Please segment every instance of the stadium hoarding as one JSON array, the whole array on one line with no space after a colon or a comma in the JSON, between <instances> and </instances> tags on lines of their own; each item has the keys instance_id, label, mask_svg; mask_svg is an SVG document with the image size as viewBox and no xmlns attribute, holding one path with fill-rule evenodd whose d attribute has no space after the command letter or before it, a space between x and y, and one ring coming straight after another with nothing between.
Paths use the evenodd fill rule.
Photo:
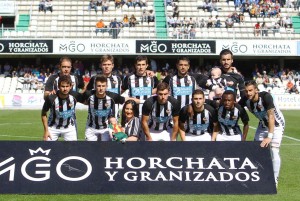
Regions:
<instances>
[{"instance_id":1,"label":"stadium hoarding","mask_svg":"<svg viewBox=\"0 0 300 201\"><path fill-rule=\"evenodd\" d=\"M51 40L0 40L0 54L12 54L10 53L17 54L48 54L53 53L53 41Z\"/></svg>"},{"instance_id":2,"label":"stadium hoarding","mask_svg":"<svg viewBox=\"0 0 300 201\"><path fill-rule=\"evenodd\" d=\"M215 40L136 40L136 53L139 54L163 54L170 55L174 54L203 55L215 55L216 53L216 44Z\"/></svg>"},{"instance_id":3,"label":"stadium hoarding","mask_svg":"<svg viewBox=\"0 0 300 201\"><path fill-rule=\"evenodd\" d=\"M217 40L216 45L216 52L220 52L224 49L228 49L232 51L234 55L239 56L297 56L297 43L296 41L286 40Z\"/></svg>"},{"instance_id":4,"label":"stadium hoarding","mask_svg":"<svg viewBox=\"0 0 300 201\"><path fill-rule=\"evenodd\" d=\"M100 55L107 54L124 55L135 54L135 40L133 39L125 39L127 40L120 39L116 40L104 39L53 39L54 47L53 53L56 54L67 54L69 55L76 54L74 55L85 54L95 55L99 54Z\"/></svg>"},{"instance_id":5,"label":"stadium hoarding","mask_svg":"<svg viewBox=\"0 0 300 201\"><path fill-rule=\"evenodd\" d=\"M275 194L276 190L270 153L269 149L260 147L258 142L128 142L124 144L113 142L32 142L2 141L0 148L0 182L1 186L0 193L45 194Z\"/></svg>"}]
</instances>

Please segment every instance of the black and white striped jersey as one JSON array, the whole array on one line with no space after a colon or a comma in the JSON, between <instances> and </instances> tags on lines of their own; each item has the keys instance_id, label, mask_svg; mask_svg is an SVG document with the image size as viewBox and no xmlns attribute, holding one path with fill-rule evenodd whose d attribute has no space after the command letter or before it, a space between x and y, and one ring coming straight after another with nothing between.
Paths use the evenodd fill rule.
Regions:
<instances>
[{"instance_id":1,"label":"black and white striped jersey","mask_svg":"<svg viewBox=\"0 0 300 201\"><path fill-rule=\"evenodd\" d=\"M219 87L220 88L225 88L227 86L227 82L226 79L225 79L221 77L216 79L211 78L207 80L206 87L211 91L212 91Z\"/></svg>"},{"instance_id":2,"label":"black and white striped jersey","mask_svg":"<svg viewBox=\"0 0 300 201\"><path fill-rule=\"evenodd\" d=\"M76 98L72 95L69 95L67 98L63 99L58 96L59 91L58 90L57 94L50 95L45 98L45 101L42 109L45 113L50 110L49 116L48 119L48 126L50 127L54 127L58 129L63 128L68 128L69 125L75 125L76 118L75 113L75 107L77 102Z\"/></svg>"},{"instance_id":3,"label":"black and white striped jersey","mask_svg":"<svg viewBox=\"0 0 300 201\"><path fill-rule=\"evenodd\" d=\"M133 117L130 121L125 124L125 129L124 133L127 134L128 137L133 136L138 137L139 139L139 134L141 129L141 125L140 120L138 117Z\"/></svg>"},{"instance_id":4,"label":"black and white striped jersey","mask_svg":"<svg viewBox=\"0 0 300 201\"><path fill-rule=\"evenodd\" d=\"M48 79L45 85L45 91L54 91L52 90L58 91L58 84L59 74L52 74ZM73 85L72 91L78 91L78 88L82 88L83 84L83 82L82 78L80 79L76 76L72 74L70 75Z\"/></svg>"},{"instance_id":5,"label":"black and white striped jersey","mask_svg":"<svg viewBox=\"0 0 300 201\"><path fill-rule=\"evenodd\" d=\"M158 81L156 77L142 76L138 76L135 74L130 74L124 78L122 85L122 90L126 90L129 89L129 95L130 97L134 97L141 100L145 100L148 98L152 96L152 90L157 87ZM140 104L139 107L139 114L141 115L142 108L142 104Z\"/></svg>"},{"instance_id":6,"label":"black and white striped jersey","mask_svg":"<svg viewBox=\"0 0 300 201\"><path fill-rule=\"evenodd\" d=\"M242 132L238 124L239 119L241 119L243 123L245 123L249 122L249 117L247 113L244 108L239 105L240 104L235 104L233 109L228 110L222 105L219 107L218 112L218 119L221 129L222 134L231 135L235 135L239 134L242 135Z\"/></svg>"},{"instance_id":7,"label":"black and white striped jersey","mask_svg":"<svg viewBox=\"0 0 300 201\"><path fill-rule=\"evenodd\" d=\"M282 126L280 127L285 127L285 121L284 117L282 113L276 105L273 100L272 95L267 92L260 92L259 91L258 96L259 97L257 102L253 102L248 99L245 97L239 101L239 104L244 107L245 106L247 107L249 111L255 115L259 120L262 127L268 127L268 116L267 111L271 109L274 109L275 123L275 127Z\"/></svg>"},{"instance_id":8,"label":"black and white striped jersey","mask_svg":"<svg viewBox=\"0 0 300 201\"><path fill-rule=\"evenodd\" d=\"M171 118L179 115L180 107L178 101L174 98L170 96L169 96L167 101L164 105L163 103L162 105L158 103L157 96L152 96L145 101L142 108L142 115L149 116L149 128L155 130L159 130L161 131L166 130L169 128L170 120Z\"/></svg>"},{"instance_id":9,"label":"black and white striped jersey","mask_svg":"<svg viewBox=\"0 0 300 201\"><path fill-rule=\"evenodd\" d=\"M87 125L87 126L92 128L99 129L107 128L108 124L108 119L111 117L115 117L115 104L122 104L125 102L125 98L115 93L107 91L105 97L103 98L99 98L95 95L95 91L92 91L91 94L87 95L88 112Z\"/></svg>"},{"instance_id":10,"label":"black and white striped jersey","mask_svg":"<svg viewBox=\"0 0 300 201\"><path fill-rule=\"evenodd\" d=\"M186 123L185 130L186 128L185 132L188 133L195 135L201 135L207 133L212 134L213 130L213 123L217 123L219 121L218 120L215 109L209 105L205 104L204 106L204 110L200 112L196 112L194 111L193 117L190 117L190 113L189 115L188 110L189 105L184 106L180 111L179 120L182 123Z\"/></svg>"},{"instance_id":11,"label":"black and white striped jersey","mask_svg":"<svg viewBox=\"0 0 300 201\"><path fill-rule=\"evenodd\" d=\"M121 79L120 77L115 75L111 75L110 77L107 77L107 91L110 91L115 93L120 94L121 84ZM88 85L87 86L87 90L90 90L95 89L95 80L96 76L93 76L90 81Z\"/></svg>"},{"instance_id":12,"label":"black and white striped jersey","mask_svg":"<svg viewBox=\"0 0 300 201\"><path fill-rule=\"evenodd\" d=\"M191 103L192 94L196 88L196 82L195 78L189 75L187 75L183 77L179 77L178 75L173 75L175 76L167 76L163 81L169 84L171 92L171 95L177 99L180 104L180 106L181 108Z\"/></svg>"}]
</instances>

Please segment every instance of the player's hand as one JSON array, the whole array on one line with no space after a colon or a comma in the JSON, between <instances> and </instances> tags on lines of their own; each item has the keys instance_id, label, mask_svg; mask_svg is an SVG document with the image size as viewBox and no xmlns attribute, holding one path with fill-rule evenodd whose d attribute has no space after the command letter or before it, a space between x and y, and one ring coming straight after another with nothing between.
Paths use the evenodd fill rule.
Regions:
<instances>
[{"instance_id":1,"label":"player's hand","mask_svg":"<svg viewBox=\"0 0 300 201\"><path fill-rule=\"evenodd\" d=\"M146 137L146 140L149 141L153 141L151 135L150 137Z\"/></svg>"},{"instance_id":2,"label":"player's hand","mask_svg":"<svg viewBox=\"0 0 300 201\"><path fill-rule=\"evenodd\" d=\"M49 139L52 140L51 133L50 135L49 131L46 131L44 134L43 139L44 141L48 141Z\"/></svg>"},{"instance_id":3,"label":"player's hand","mask_svg":"<svg viewBox=\"0 0 300 201\"><path fill-rule=\"evenodd\" d=\"M268 138L266 138L262 141L260 145L262 148L267 147L268 147L268 146L272 140L273 139L266 137Z\"/></svg>"},{"instance_id":4,"label":"player's hand","mask_svg":"<svg viewBox=\"0 0 300 201\"><path fill-rule=\"evenodd\" d=\"M57 94L56 93L56 91L54 90L50 92L49 95Z\"/></svg>"}]
</instances>

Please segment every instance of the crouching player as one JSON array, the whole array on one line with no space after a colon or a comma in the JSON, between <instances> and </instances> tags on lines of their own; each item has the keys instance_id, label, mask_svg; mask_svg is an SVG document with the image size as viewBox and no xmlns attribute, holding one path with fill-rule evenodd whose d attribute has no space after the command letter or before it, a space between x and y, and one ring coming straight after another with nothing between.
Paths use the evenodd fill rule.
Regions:
<instances>
[{"instance_id":1,"label":"crouching player","mask_svg":"<svg viewBox=\"0 0 300 201\"><path fill-rule=\"evenodd\" d=\"M285 120L283 115L279 109L274 103L272 96L267 92L259 92L255 81L250 81L245 84L246 97L240 100L240 105L247 107L249 111L255 115L259 120L259 124L256 131L255 136L255 141L261 141L260 147L266 147L271 146L271 151L273 166L275 181L277 187L281 161L279 151L285 126Z\"/></svg>"}]
</instances>

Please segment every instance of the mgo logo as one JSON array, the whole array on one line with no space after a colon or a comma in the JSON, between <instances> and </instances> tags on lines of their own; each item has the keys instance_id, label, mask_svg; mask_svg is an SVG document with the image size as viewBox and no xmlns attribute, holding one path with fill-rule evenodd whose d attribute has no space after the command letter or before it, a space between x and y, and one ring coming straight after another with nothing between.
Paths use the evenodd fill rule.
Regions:
<instances>
[{"instance_id":1,"label":"mgo logo","mask_svg":"<svg viewBox=\"0 0 300 201\"><path fill-rule=\"evenodd\" d=\"M29 149L29 152L32 157L24 161L21 166L21 173L27 180L34 181L45 181L50 179L51 175L50 167L54 164L50 164L51 158L47 157L51 150L49 149L44 151L40 146L37 150L33 150ZM62 179L68 181L80 181L85 179L89 177L92 171L92 166L90 162L84 158L77 156L70 156L61 159L56 165L56 174ZM3 173L9 172L9 181L15 181L16 164L14 163L9 166L1 170L0 171L0 175L5 174ZM70 160L74 165L74 163L80 165L81 168L83 163L86 167L85 171L80 170L69 165ZM15 157L11 157L1 162L0 163L0 168L5 165L14 161ZM63 167L68 169L67 173L68 172L79 172L79 177L78 175L74 176L74 174L70 175L66 175L66 171L62 171ZM46 156L33 156L40 152ZM34 171L32 173L31 167L35 167Z\"/></svg>"},{"instance_id":2,"label":"mgo logo","mask_svg":"<svg viewBox=\"0 0 300 201\"><path fill-rule=\"evenodd\" d=\"M232 53L246 53L248 50L248 48L246 44L239 44L236 42L231 43L233 44L226 44L228 45L223 44L222 46L222 50L224 49L228 49L232 51Z\"/></svg>"}]
</instances>

